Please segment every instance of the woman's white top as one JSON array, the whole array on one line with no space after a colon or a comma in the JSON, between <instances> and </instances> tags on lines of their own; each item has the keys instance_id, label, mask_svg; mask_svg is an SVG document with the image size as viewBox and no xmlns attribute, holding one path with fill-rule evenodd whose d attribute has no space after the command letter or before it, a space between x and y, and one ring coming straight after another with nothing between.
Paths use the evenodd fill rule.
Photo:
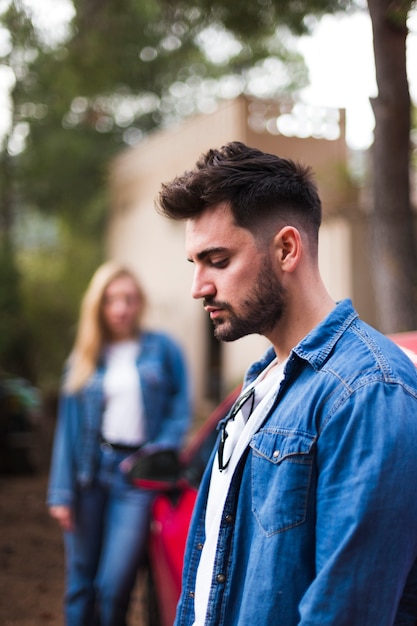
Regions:
<instances>
[{"instance_id":1,"label":"woman's white top","mask_svg":"<svg viewBox=\"0 0 417 626\"><path fill-rule=\"evenodd\" d=\"M102 422L102 436L106 442L135 446L143 443L145 438L144 419L144 408L139 374L136 365L136 361L139 351L139 345L137 340L128 340L110 344L106 347L105 354L106 371L104 377L104 387L105 407Z\"/></svg>"}]
</instances>

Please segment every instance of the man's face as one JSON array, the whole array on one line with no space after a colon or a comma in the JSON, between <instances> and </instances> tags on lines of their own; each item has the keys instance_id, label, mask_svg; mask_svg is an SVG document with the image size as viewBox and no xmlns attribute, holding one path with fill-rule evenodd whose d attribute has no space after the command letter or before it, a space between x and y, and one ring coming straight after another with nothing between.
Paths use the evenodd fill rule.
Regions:
<instances>
[{"instance_id":1,"label":"man's face","mask_svg":"<svg viewBox=\"0 0 417 626\"><path fill-rule=\"evenodd\" d=\"M194 299L203 298L205 310L209 313L215 329L215 336L222 341L232 341L249 334L260 334L268 336L279 321L285 308L285 292L275 272L269 249L261 250L256 247L255 240L250 231L234 225L231 209L224 203L206 211L200 216L186 223L186 246L188 259L195 265L192 292Z\"/></svg>"}]
</instances>

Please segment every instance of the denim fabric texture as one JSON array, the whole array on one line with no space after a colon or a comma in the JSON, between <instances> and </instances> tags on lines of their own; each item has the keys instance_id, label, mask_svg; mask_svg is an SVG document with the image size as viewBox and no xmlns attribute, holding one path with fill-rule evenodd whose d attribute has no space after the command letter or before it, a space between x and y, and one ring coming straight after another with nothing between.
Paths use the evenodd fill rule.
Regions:
<instances>
[{"instance_id":1,"label":"denim fabric texture","mask_svg":"<svg viewBox=\"0 0 417 626\"><path fill-rule=\"evenodd\" d=\"M417 370L403 352L388 339L361 321L349 300L344 300L291 351L280 389L267 408L263 425L253 437L234 474L222 517L205 626L336 626L370 626L415 625L417 617L404 588L411 589L416 577L417 535ZM191 524L186 550L182 593L177 612L175 626L191 626L194 622L194 595L195 579L204 538L204 516L212 461L217 462L216 448L201 485ZM276 355L271 348L262 359L248 370L243 386L250 384Z\"/></svg>"},{"instance_id":2,"label":"denim fabric texture","mask_svg":"<svg viewBox=\"0 0 417 626\"><path fill-rule=\"evenodd\" d=\"M58 420L54 444L47 501L48 505L72 505L78 487L90 485L95 476L100 458L100 445L102 413L104 404L103 383L105 369L102 363L86 386L77 394L62 394L58 414ZM163 333L146 331L140 335L140 351L137 361L137 366L140 376L145 413L147 443L170 447L179 447L190 424L191 410L186 368L182 352L175 342Z\"/></svg>"},{"instance_id":3,"label":"denim fabric texture","mask_svg":"<svg viewBox=\"0 0 417 626\"><path fill-rule=\"evenodd\" d=\"M124 625L130 597L136 578L138 567L143 560L148 532L150 508L154 493L140 490L130 484L120 469L120 464L127 454L105 448L100 454L100 463L94 482L78 489L76 494L77 532L65 533L64 538L67 557L67 579L65 603L66 622L67 626L94 625L106 626ZM96 606L100 607L100 614L95 613ZM96 605L95 598L100 599Z\"/></svg>"},{"instance_id":4,"label":"denim fabric texture","mask_svg":"<svg viewBox=\"0 0 417 626\"><path fill-rule=\"evenodd\" d=\"M105 369L101 363L97 370L84 388L77 394L62 393L59 409L51 466L47 500L48 506L59 505L70 506L75 513L75 531L65 533L67 576L65 604L65 626L125 626L128 602L139 564L144 557L152 493L131 485L119 466L131 452L120 452L101 444L101 426L104 403L103 384ZM172 448L180 447L190 423L191 409L186 368L182 352L175 342L163 333L143 332L140 336L140 351L136 362L140 378L144 406L146 437L144 448L155 444Z\"/></svg>"}]
</instances>

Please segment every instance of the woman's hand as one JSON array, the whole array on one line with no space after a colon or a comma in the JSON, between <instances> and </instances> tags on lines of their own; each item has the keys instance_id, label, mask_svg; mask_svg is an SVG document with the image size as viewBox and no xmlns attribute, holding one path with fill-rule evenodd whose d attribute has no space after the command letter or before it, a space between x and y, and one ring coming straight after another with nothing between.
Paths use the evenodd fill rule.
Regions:
<instances>
[{"instance_id":1,"label":"woman's hand","mask_svg":"<svg viewBox=\"0 0 417 626\"><path fill-rule=\"evenodd\" d=\"M74 530L74 521L72 509L70 507L61 505L59 506L53 506L49 507L49 513L52 518L56 519L63 530L70 532Z\"/></svg>"}]
</instances>

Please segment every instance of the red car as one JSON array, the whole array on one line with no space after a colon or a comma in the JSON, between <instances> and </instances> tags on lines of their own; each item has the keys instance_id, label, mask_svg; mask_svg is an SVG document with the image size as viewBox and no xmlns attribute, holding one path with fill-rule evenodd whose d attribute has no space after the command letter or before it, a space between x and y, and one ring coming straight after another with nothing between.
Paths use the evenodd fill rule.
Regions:
<instances>
[{"instance_id":1,"label":"red car","mask_svg":"<svg viewBox=\"0 0 417 626\"><path fill-rule=\"evenodd\" d=\"M159 490L153 506L148 553L149 560L148 619L149 626L172 626L180 593L184 549L190 521L199 483L217 437L216 427L220 419L226 415L240 391L239 386L219 405L200 429L194 435L179 457L173 451L167 450L163 451L159 450L135 464L131 469L133 480L140 486ZM392 340L403 349L417 367L417 332L388 335Z\"/></svg>"}]
</instances>

